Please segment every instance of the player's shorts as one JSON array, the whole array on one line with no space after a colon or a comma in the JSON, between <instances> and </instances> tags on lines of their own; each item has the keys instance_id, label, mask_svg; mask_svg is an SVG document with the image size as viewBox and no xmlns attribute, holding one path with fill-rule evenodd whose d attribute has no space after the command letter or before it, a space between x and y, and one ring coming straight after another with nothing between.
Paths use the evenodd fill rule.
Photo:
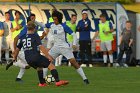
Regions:
<instances>
[{"instance_id":1,"label":"player's shorts","mask_svg":"<svg viewBox=\"0 0 140 93\"><path fill-rule=\"evenodd\" d=\"M72 48L70 48L58 47L54 46L50 49L49 54L54 58L52 59L56 59L59 55L63 55L64 56L68 59L74 58L73 51L72 53Z\"/></svg>"},{"instance_id":2,"label":"player's shorts","mask_svg":"<svg viewBox=\"0 0 140 93\"><path fill-rule=\"evenodd\" d=\"M101 51L108 51L112 50L112 41L104 41L106 42L101 42Z\"/></svg>"},{"instance_id":3,"label":"player's shorts","mask_svg":"<svg viewBox=\"0 0 140 93\"><path fill-rule=\"evenodd\" d=\"M54 39L53 36L50 36L48 37L47 48L52 48L54 43Z\"/></svg>"},{"instance_id":4,"label":"player's shorts","mask_svg":"<svg viewBox=\"0 0 140 93\"><path fill-rule=\"evenodd\" d=\"M35 61L29 60L27 60L27 63L32 67L35 69L39 67L42 68L47 68L50 64L49 60L44 56L40 55L39 59Z\"/></svg>"}]
</instances>

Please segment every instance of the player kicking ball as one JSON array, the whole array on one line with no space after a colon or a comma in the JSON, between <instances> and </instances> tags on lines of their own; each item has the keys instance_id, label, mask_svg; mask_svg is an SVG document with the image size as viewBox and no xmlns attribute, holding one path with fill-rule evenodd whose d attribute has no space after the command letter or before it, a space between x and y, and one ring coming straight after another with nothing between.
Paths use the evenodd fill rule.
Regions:
<instances>
[{"instance_id":1,"label":"player kicking ball","mask_svg":"<svg viewBox=\"0 0 140 93\"><path fill-rule=\"evenodd\" d=\"M40 37L35 33L35 29L36 25L35 26L34 22L30 21L31 22L28 22L27 26L27 30L28 30L26 35L22 36L19 40L16 50L15 50L13 55L14 59L15 60L16 60L19 52L22 47L25 55L25 58L28 64L32 67L36 69L38 74L39 82L38 86L42 87L47 86L47 85L44 78L43 77L43 68L49 68L49 71L50 69L52 75L55 79L56 83L54 84L57 86L65 85L68 84L68 81L61 80L60 82L59 78L58 73L56 69L55 70L55 66L51 63L53 59L52 58L48 53L48 52L45 48L41 43ZM41 50L42 52L45 56L42 56L40 53Z\"/></svg>"},{"instance_id":2,"label":"player kicking ball","mask_svg":"<svg viewBox=\"0 0 140 93\"><path fill-rule=\"evenodd\" d=\"M77 39L76 35L66 24L62 23L62 19L63 17L62 13L58 12L59 11L55 11L52 13L52 17L54 21L55 22L46 24L46 28L51 29L47 31L52 31L52 33L54 37L54 44L52 48L50 49L49 54L49 55L53 57L53 59L55 59L60 55L61 55L65 56L68 60L74 67L83 79L85 84L89 84L89 82L84 72L83 71L83 70L76 61L76 59L74 57L71 46L70 45L67 41L66 37L66 33L68 33L72 35L73 35L74 41L74 43L72 47L75 48L76 48L76 45Z\"/></svg>"}]
</instances>

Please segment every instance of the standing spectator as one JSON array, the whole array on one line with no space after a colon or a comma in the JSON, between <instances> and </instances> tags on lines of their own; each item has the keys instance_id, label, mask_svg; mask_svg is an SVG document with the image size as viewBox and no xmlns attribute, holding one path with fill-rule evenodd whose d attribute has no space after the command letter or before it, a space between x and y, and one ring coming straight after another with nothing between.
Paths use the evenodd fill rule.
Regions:
<instances>
[{"instance_id":1,"label":"standing spectator","mask_svg":"<svg viewBox=\"0 0 140 93\"><path fill-rule=\"evenodd\" d=\"M1 55L2 57L2 51L1 53L2 45L2 39L4 31L3 23L0 21L0 64L2 64Z\"/></svg>"},{"instance_id":2,"label":"standing spectator","mask_svg":"<svg viewBox=\"0 0 140 93\"><path fill-rule=\"evenodd\" d=\"M5 53L5 57L7 62L9 61L9 48L12 50L14 50L13 47L12 34L10 28L11 28L11 24L12 22L10 20L10 13L9 12L5 12L5 20L3 24L4 24L4 41L6 49Z\"/></svg>"},{"instance_id":3,"label":"standing spectator","mask_svg":"<svg viewBox=\"0 0 140 93\"><path fill-rule=\"evenodd\" d=\"M124 52L126 54L126 58L125 63L127 64L124 64L124 65L126 68L130 61L130 58L132 51L131 47L133 42L133 33L131 27L132 27L132 23L130 21L126 21L126 26L123 30L120 38L120 52L116 61L118 61L116 62L120 64L118 65L122 65L121 63Z\"/></svg>"},{"instance_id":4,"label":"standing spectator","mask_svg":"<svg viewBox=\"0 0 140 93\"><path fill-rule=\"evenodd\" d=\"M79 31L79 39L80 49L80 53L81 63L85 63L85 53L87 55L88 61L86 63L87 66L89 66L89 64L92 60L91 49L91 44L90 31L92 30L91 26L91 22L88 18L88 12L87 11L83 11L82 14L82 19L78 22L77 29L78 33Z\"/></svg>"},{"instance_id":5,"label":"standing spectator","mask_svg":"<svg viewBox=\"0 0 140 93\"><path fill-rule=\"evenodd\" d=\"M114 32L114 30L112 24L112 23L106 20L106 16L103 14L101 14L100 17L100 21L101 21L98 26L97 33L96 31L95 35L93 39L95 39L98 35L98 33L101 40L101 51L103 51L103 55L104 65L107 66L108 66L107 61L107 52L109 54L110 64L111 68L113 66L113 62L112 47L113 36L112 32Z\"/></svg>"},{"instance_id":6,"label":"standing spectator","mask_svg":"<svg viewBox=\"0 0 140 93\"><path fill-rule=\"evenodd\" d=\"M11 29L12 35L12 36L13 41L15 37L20 33L23 28L24 25L25 27L25 23L21 18L20 20L21 13L18 11L15 12L15 17L17 17L13 20L15 21L12 21Z\"/></svg>"}]
</instances>

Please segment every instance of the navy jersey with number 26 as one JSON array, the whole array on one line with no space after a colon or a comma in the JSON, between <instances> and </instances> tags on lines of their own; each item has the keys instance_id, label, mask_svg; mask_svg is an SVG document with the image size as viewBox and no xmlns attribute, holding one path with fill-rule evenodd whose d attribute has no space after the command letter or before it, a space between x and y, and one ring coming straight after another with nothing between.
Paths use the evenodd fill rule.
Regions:
<instances>
[{"instance_id":1,"label":"navy jersey with number 26","mask_svg":"<svg viewBox=\"0 0 140 93\"><path fill-rule=\"evenodd\" d=\"M35 33L36 34L27 34L23 36L20 38L17 46L19 49L23 48L25 54L25 58L27 62L31 61L32 62L36 61L40 59L40 54L39 45L41 45L41 41L39 35Z\"/></svg>"}]
</instances>

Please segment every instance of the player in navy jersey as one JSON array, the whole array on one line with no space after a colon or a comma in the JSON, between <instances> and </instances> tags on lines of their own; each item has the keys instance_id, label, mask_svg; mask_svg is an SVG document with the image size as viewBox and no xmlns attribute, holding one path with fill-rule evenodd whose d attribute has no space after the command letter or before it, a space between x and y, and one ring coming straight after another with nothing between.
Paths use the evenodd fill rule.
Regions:
<instances>
[{"instance_id":1,"label":"player in navy jersey","mask_svg":"<svg viewBox=\"0 0 140 93\"><path fill-rule=\"evenodd\" d=\"M46 86L45 80L43 78L43 68L47 68L48 67L51 71L51 73L55 79L56 83L55 82L56 86L60 86L63 85L68 84L68 81L60 81L59 78L57 70L56 70L54 65L50 62L53 60L51 56L49 55L47 50L45 48L41 43L41 41L39 35L35 33L35 29L36 25L35 26L34 22L30 21L29 23L28 21L27 27L28 31L27 34L23 35L19 40L16 50L14 52L14 60L16 60L19 52L21 48L23 48L25 56L25 58L28 64L32 67L36 69L38 73L38 77L40 82L38 86ZM40 52L41 51L45 56L41 55Z\"/></svg>"}]
</instances>

